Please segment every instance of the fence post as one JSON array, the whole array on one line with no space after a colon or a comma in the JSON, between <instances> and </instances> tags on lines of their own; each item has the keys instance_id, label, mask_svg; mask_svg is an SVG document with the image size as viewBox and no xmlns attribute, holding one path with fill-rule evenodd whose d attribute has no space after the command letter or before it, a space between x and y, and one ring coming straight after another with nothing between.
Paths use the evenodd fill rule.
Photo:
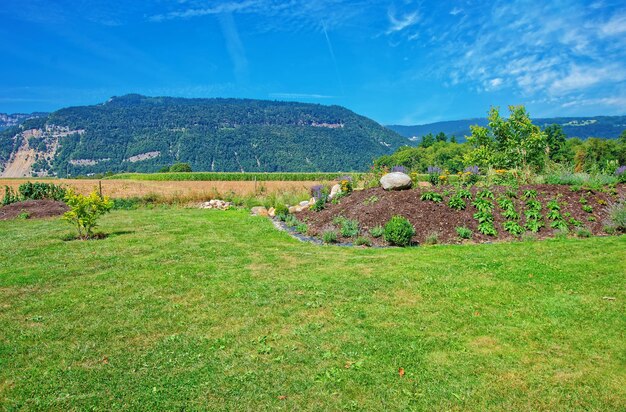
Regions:
<instances>
[{"instance_id":1,"label":"fence post","mask_svg":"<svg viewBox=\"0 0 626 412\"><path fill-rule=\"evenodd\" d=\"M101 198L103 198L102 189L102 184L100 179L99 182L99 194Z\"/></svg>"}]
</instances>

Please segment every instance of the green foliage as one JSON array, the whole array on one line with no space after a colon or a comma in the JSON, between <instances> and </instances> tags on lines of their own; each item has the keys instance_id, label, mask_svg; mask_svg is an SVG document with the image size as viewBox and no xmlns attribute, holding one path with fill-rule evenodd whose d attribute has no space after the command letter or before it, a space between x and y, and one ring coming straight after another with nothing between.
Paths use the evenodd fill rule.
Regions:
<instances>
[{"instance_id":1,"label":"green foliage","mask_svg":"<svg viewBox=\"0 0 626 412\"><path fill-rule=\"evenodd\" d=\"M608 215L606 227L611 228L613 232L619 232L626 233L626 201L622 200L622 201L611 204L607 209Z\"/></svg>"},{"instance_id":2,"label":"green foliage","mask_svg":"<svg viewBox=\"0 0 626 412\"><path fill-rule=\"evenodd\" d=\"M469 239L472 237L473 233L471 229L464 227L456 227L455 229L459 237L463 239Z\"/></svg>"},{"instance_id":3,"label":"green foliage","mask_svg":"<svg viewBox=\"0 0 626 412\"><path fill-rule=\"evenodd\" d=\"M371 228L369 232L372 237L377 238L383 236L384 232L384 228L381 226L377 226L372 228Z\"/></svg>"},{"instance_id":4,"label":"green foliage","mask_svg":"<svg viewBox=\"0 0 626 412\"><path fill-rule=\"evenodd\" d=\"M537 200L537 191L535 190L525 190L523 193L522 198L526 200L531 199Z\"/></svg>"},{"instance_id":5,"label":"green foliage","mask_svg":"<svg viewBox=\"0 0 626 412\"><path fill-rule=\"evenodd\" d=\"M359 226L358 221L348 219L342 216L337 216L332 222L340 226L340 232L342 236L347 237L356 237L359 233Z\"/></svg>"},{"instance_id":6,"label":"green foliage","mask_svg":"<svg viewBox=\"0 0 626 412\"><path fill-rule=\"evenodd\" d=\"M524 229L519 224L517 221L505 221L503 225L504 230L510 233L515 236L521 235L524 231Z\"/></svg>"},{"instance_id":7,"label":"green foliage","mask_svg":"<svg viewBox=\"0 0 626 412\"><path fill-rule=\"evenodd\" d=\"M176 163L169 167L169 172L174 173L190 173L193 171L191 165L188 163Z\"/></svg>"},{"instance_id":8,"label":"green foliage","mask_svg":"<svg viewBox=\"0 0 626 412\"><path fill-rule=\"evenodd\" d=\"M539 231L544 225L543 221L542 221L537 218L526 219L525 228L531 232L535 233L539 232Z\"/></svg>"},{"instance_id":9,"label":"green foliage","mask_svg":"<svg viewBox=\"0 0 626 412\"><path fill-rule=\"evenodd\" d=\"M466 189L459 189L457 193L457 196L462 199L471 199L472 197L472 195L470 191Z\"/></svg>"},{"instance_id":10,"label":"green foliage","mask_svg":"<svg viewBox=\"0 0 626 412\"><path fill-rule=\"evenodd\" d=\"M477 230L483 234L486 235L493 236L497 236L497 231L493 223L489 222L485 222L478 224Z\"/></svg>"},{"instance_id":11,"label":"green foliage","mask_svg":"<svg viewBox=\"0 0 626 412\"><path fill-rule=\"evenodd\" d=\"M40 182L27 182L19 185L17 192L8 186L5 186L5 193L2 201L2 205L6 205L17 202L27 200L34 200L49 199L58 201L65 199L66 190L63 186L50 183Z\"/></svg>"},{"instance_id":12,"label":"green foliage","mask_svg":"<svg viewBox=\"0 0 626 412\"><path fill-rule=\"evenodd\" d=\"M371 246L371 241L367 238L362 236L358 236L353 242L355 246Z\"/></svg>"},{"instance_id":13,"label":"green foliage","mask_svg":"<svg viewBox=\"0 0 626 412\"><path fill-rule=\"evenodd\" d=\"M431 201L437 203L439 203L443 201L443 197L440 193L431 191L428 191L421 194L420 199L423 201Z\"/></svg>"},{"instance_id":14,"label":"green foliage","mask_svg":"<svg viewBox=\"0 0 626 412\"><path fill-rule=\"evenodd\" d=\"M488 200L483 198L476 198L472 203L473 206L480 212L492 212L494 208L494 204Z\"/></svg>"},{"instance_id":15,"label":"green foliage","mask_svg":"<svg viewBox=\"0 0 626 412\"><path fill-rule=\"evenodd\" d=\"M24 211L20 213L19 213L17 217L18 219L25 220L30 218L30 214L28 212Z\"/></svg>"},{"instance_id":16,"label":"green foliage","mask_svg":"<svg viewBox=\"0 0 626 412\"><path fill-rule=\"evenodd\" d=\"M325 194L320 197L321 198L316 199L315 203L311 206L311 210L318 212L326 208L327 198Z\"/></svg>"},{"instance_id":17,"label":"green foliage","mask_svg":"<svg viewBox=\"0 0 626 412\"><path fill-rule=\"evenodd\" d=\"M487 127L471 126L471 136L466 137L473 150L465 155L465 163L485 167L493 167L502 169L534 167L538 169L544 167L546 149L548 144L546 133L542 132L538 126L533 125L524 106L509 106L510 116L507 120L500 117L499 108L492 108L489 113Z\"/></svg>"},{"instance_id":18,"label":"green foliage","mask_svg":"<svg viewBox=\"0 0 626 412\"><path fill-rule=\"evenodd\" d=\"M308 228L307 224L303 222L298 222L300 223L296 224L295 229L297 232L302 234L306 234L308 230Z\"/></svg>"},{"instance_id":19,"label":"green foliage","mask_svg":"<svg viewBox=\"0 0 626 412\"><path fill-rule=\"evenodd\" d=\"M492 191L488 190L484 190L477 192L476 197L478 199L489 199L493 200L494 199L494 195Z\"/></svg>"},{"instance_id":20,"label":"green foliage","mask_svg":"<svg viewBox=\"0 0 626 412\"><path fill-rule=\"evenodd\" d=\"M6 206L7 205L17 202L20 200L18 193L15 192L11 187L7 186L5 186L5 191L4 196L2 201L2 205Z\"/></svg>"},{"instance_id":21,"label":"green foliage","mask_svg":"<svg viewBox=\"0 0 626 412\"><path fill-rule=\"evenodd\" d=\"M401 246L406 246L411 243L411 239L415 233L415 229L411 223L405 218L401 216L394 216L384 225L384 240L392 245Z\"/></svg>"},{"instance_id":22,"label":"green foliage","mask_svg":"<svg viewBox=\"0 0 626 412\"><path fill-rule=\"evenodd\" d=\"M289 216L289 212L288 207L284 204L280 203L275 205L275 217L280 220L282 221L286 221L287 216Z\"/></svg>"},{"instance_id":23,"label":"green foliage","mask_svg":"<svg viewBox=\"0 0 626 412\"><path fill-rule=\"evenodd\" d=\"M329 244L336 243L337 241L337 233L334 231L331 230L323 232L322 237L323 242Z\"/></svg>"},{"instance_id":24,"label":"green foliage","mask_svg":"<svg viewBox=\"0 0 626 412\"><path fill-rule=\"evenodd\" d=\"M451 197L448 202L448 206L453 209L460 210L464 210L466 207L465 201L459 196L457 195Z\"/></svg>"},{"instance_id":25,"label":"green foliage","mask_svg":"<svg viewBox=\"0 0 626 412\"><path fill-rule=\"evenodd\" d=\"M592 236L592 232L588 229L581 227L577 229L575 233L576 235L577 236L581 238L588 238Z\"/></svg>"},{"instance_id":26,"label":"green foliage","mask_svg":"<svg viewBox=\"0 0 626 412\"><path fill-rule=\"evenodd\" d=\"M68 189L65 198L65 200L70 210L64 214L63 219L75 226L78 232L78 237L82 239L90 239L94 235L93 230L97 225L97 221L101 216L110 211L113 207L113 202L107 197L101 197L95 190L88 196L75 193L72 189Z\"/></svg>"},{"instance_id":27,"label":"green foliage","mask_svg":"<svg viewBox=\"0 0 626 412\"><path fill-rule=\"evenodd\" d=\"M588 213L592 213L593 211L593 207L590 205L586 205L586 204L582 206L582 210Z\"/></svg>"}]
</instances>

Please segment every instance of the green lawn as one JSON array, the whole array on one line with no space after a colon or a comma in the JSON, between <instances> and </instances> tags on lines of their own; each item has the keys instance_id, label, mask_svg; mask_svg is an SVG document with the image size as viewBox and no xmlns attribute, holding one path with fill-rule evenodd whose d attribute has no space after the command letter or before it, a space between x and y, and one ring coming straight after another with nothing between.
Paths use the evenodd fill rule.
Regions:
<instances>
[{"instance_id":1,"label":"green lawn","mask_svg":"<svg viewBox=\"0 0 626 412\"><path fill-rule=\"evenodd\" d=\"M0 222L0 410L338 410L626 410L626 236L487 245L425 247L408 249L361 249L303 244L276 230L268 220L239 211L224 212L173 208L114 212L102 219L101 229L113 235L99 241L61 241L71 228L60 220Z\"/></svg>"}]
</instances>

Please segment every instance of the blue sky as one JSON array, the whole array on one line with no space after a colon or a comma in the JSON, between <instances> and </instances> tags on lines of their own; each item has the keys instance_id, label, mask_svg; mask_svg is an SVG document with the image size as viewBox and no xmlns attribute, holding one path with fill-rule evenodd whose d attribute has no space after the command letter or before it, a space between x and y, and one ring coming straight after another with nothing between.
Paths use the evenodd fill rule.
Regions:
<instances>
[{"instance_id":1,"label":"blue sky","mask_svg":"<svg viewBox=\"0 0 626 412\"><path fill-rule=\"evenodd\" d=\"M0 112L50 111L64 106L101 103L111 96L129 93L191 97L239 97L299 101L342 105L385 124L411 124L484 116L491 105L525 104L533 117L576 115L626 114L626 1L478 1L436 2L417 1L261 0L223 1L197 0L108 1L3 0L0 4Z\"/></svg>"}]
</instances>

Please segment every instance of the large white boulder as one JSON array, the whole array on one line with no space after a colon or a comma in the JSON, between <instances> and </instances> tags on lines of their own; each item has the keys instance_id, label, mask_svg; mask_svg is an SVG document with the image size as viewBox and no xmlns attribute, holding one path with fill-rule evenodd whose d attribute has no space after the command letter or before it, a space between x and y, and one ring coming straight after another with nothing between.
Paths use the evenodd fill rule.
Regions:
<instances>
[{"instance_id":1,"label":"large white boulder","mask_svg":"<svg viewBox=\"0 0 626 412\"><path fill-rule=\"evenodd\" d=\"M410 177L406 174L401 172L391 172L381 177L380 182L384 190L399 190L410 189L412 185L412 181Z\"/></svg>"}]
</instances>

